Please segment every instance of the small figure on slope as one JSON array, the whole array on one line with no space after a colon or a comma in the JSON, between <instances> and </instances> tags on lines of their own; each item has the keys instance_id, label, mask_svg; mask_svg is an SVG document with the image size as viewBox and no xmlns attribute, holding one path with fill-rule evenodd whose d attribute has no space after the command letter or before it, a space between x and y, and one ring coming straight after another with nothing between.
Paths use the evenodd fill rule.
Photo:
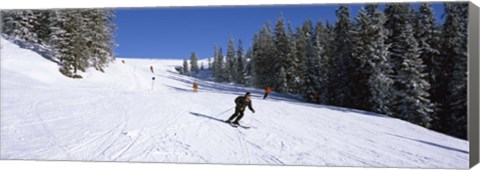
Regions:
<instances>
[{"instance_id":1,"label":"small figure on slope","mask_svg":"<svg viewBox=\"0 0 480 170\"><path fill-rule=\"evenodd\" d=\"M150 66L150 69L152 73L154 73L153 66Z\"/></svg>"},{"instance_id":2,"label":"small figure on slope","mask_svg":"<svg viewBox=\"0 0 480 170\"><path fill-rule=\"evenodd\" d=\"M199 83L195 82L193 84L193 89L195 93L198 92L198 84Z\"/></svg>"},{"instance_id":3,"label":"small figure on slope","mask_svg":"<svg viewBox=\"0 0 480 170\"><path fill-rule=\"evenodd\" d=\"M263 99L266 99L267 97L271 92L270 86L269 88L268 85L265 89L265 93Z\"/></svg>"},{"instance_id":4,"label":"small figure on slope","mask_svg":"<svg viewBox=\"0 0 480 170\"><path fill-rule=\"evenodd\" d=\"M232 124L233 125L239 125L239 121L244 115L245 108L248 106L248 108L253 112L251 113L255 113L254 109L252 107L252 103L250 98L250 94L249 92L245 92L247 93L243 96L238 96L235 100L236 105L235 109L235 113L225 122Z\"/></svg>"}]
</instances>

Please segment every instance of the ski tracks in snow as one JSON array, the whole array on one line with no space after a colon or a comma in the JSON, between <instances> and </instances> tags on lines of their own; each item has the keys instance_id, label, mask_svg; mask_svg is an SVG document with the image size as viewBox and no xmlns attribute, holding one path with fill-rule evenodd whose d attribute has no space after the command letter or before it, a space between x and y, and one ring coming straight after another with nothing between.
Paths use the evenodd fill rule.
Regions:
<instances>
[{"instance_id":1,"label":"ski tracks in snow","mask_svg":"<svg viewBox=\"0 0 480 170\"><path fill-rule=\"evenodd\" d=\"M127 59L125 64L114 62L103 74L92 72L82 80L75 81L62 77L51 76L59 72L53 68L50 76L51 82L40 82L19 70L12 68L2 71L3 80L2 85L2 103L2 139L2 158L11 159L29 159L158 162L260 164L294 165L353 166L365 166L430 167L439 166L461 168L468 163L468 142L432 132L398 120L367 114L350 109L332 107L303 103L292 98L287 99L274 93L268 100L260 100L261 90L224 83L220 84L175 73L172 65L182 62ZM225 110L230 106L234 106L233 99L247 91L254 93L253 106L258 111L254 116L246 114L242 120L255 127L249 129L233 128L221 121L231 115L233 109ZM155 90L151 90L152 74L147 67L151 65L155 66ZM201 85L199 93L192 93L191 86L195 80ZM430 148L434 153L422 153ZM196 116L194 112L205 116Z\"/></svg>"}]
</instances>

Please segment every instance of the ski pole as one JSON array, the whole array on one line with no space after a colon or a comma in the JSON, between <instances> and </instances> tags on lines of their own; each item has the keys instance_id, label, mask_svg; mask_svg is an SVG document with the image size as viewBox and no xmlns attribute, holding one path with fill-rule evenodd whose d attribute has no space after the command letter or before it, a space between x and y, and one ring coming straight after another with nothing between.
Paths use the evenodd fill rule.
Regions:
<instances>
[{"instance_id":1,"label":"ski pole","mask_svg":"<svg viewBox=\"0 0 480 170\"><path fill-rule=\"evenodd\" d=\"M229 109L220 113L220 114L215 115L218 116L219 116L227 112L232 110L234 107L233 107Z\"/></svg>"}]
</instances>

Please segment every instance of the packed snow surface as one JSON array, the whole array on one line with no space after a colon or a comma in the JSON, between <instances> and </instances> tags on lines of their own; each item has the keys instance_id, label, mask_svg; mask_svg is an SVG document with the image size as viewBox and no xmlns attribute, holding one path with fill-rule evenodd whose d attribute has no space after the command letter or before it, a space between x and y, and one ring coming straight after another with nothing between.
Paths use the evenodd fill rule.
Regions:
<instances>
[{"instance_id":1,"label":"packed snow surface","mask_svg":"<svg viewBox=\"0 0 480 170\"><path fill-rule=\"evenodd\" d=\"M247 164L341 166L448 168L468 168L469 154L467 141L444 135L404 121L369 112L329 106L305 103L289 95L274 93L265 100L262 99L262 90L233 84L215 83L207 79L208 71L193 77L178 74L173 67L181 64L183 60L117 58L103 73L93 70L82 73L83 79L69 79L59 73L57 64L30 50L24 49L2 38L1 59L1 159L45 160L117 161L195 163ZM255 114L248 110L240 123L252 128L234 128L220 121L227 119L234 111L234 99L248 91L253 93L252 100ZM192 84L195 80L199 85L199 93L193 93ZM150 72L149 66L154 66L154 73Z\"/></svg>"}]
</instances>

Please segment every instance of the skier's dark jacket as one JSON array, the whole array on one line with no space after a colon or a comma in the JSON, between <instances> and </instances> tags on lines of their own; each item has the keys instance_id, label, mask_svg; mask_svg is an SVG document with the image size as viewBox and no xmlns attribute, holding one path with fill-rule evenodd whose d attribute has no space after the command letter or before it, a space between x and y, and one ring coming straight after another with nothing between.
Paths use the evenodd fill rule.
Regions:
<instances>
[{"instance_id":1,"label":"skier's dark jacket","mask_svg":"<svg viewBox=\"0 0 480 170\"><path fill-rule=\"evenodd\" d=\"M248 106L248 107L251 111L255 110L252 108L252 105L251 100L248 99L244 96L238 96L235 100L236 105L236 109L240 110L242 112L244 111L247 106Z\"/></svg>"}]
</instances>

